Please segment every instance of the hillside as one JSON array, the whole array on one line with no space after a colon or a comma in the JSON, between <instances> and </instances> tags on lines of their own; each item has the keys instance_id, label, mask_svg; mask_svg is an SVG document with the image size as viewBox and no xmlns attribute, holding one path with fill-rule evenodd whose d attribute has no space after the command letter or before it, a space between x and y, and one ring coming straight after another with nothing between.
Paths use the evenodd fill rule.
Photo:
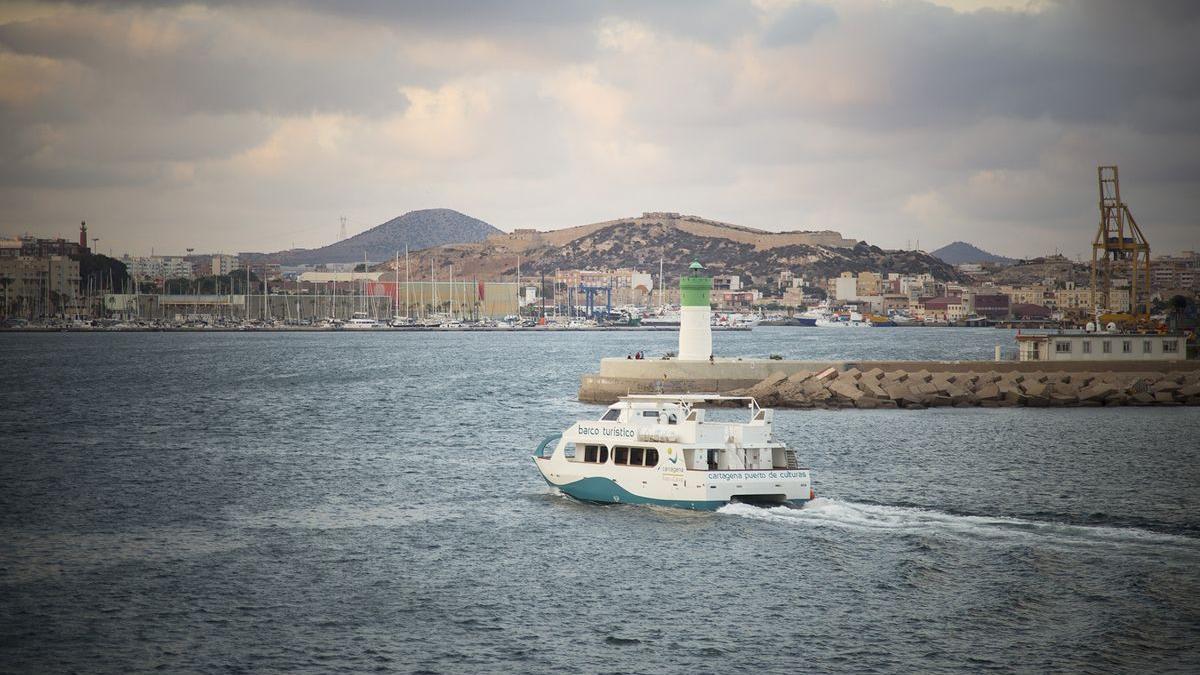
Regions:
<instances>
[{"instance_id":1,"label":"hillside","mask_svg":"<svg viewBox=\"0 0 1200 675\"><path fill-rule=\"evenodd\" d=\"M933 251L931 255L951 265L956 265L972 263L988 263L1011 264L1016 263L1014 259L993 254L978 248L971 244L961 241L957 241Z\"/></svg>"},{"instance_id":2,"label":"hillside","mask_svg":"<svg viewBox=\"0 0 1200 675\"><path fill-rule=\"evenodd\" d=\"M656 272L661 257L666 268L676 274L697 258L714 274L737 274L747 283L762 289L773 288L775 275L783 269L815 278L835 276L843 271L872 271L933 274L938 279L959 279L951 265L918 251L887 251L863 242L845 247L770 241L768 246L763 242L775 236L788 237L799 233L770 233L744 228L726 230L716 224L706 224L699 235L694 227L679 220L648 220L644 218L612 221L599 227L587 226L572 229L583 234L560 244L562 230L525 236L501 235L476 244L455 244L428 249L411 256L410 273L413 279L429 279L431 261L439 279L447 279L451 263L456 276L498 280L515 276L517 255L521 258L522 277L550 276L560 269L583 268L597 269L630 268ZM375 269L391 269L391 263L384 263ZM747 231L754 237L747 241Z\"/></svg>"},{"instance_id":3,"label":"hillside","mask_svg":"<svg viewBox=\"0 0 1200 675\"><path fill-rule=\"evenodd\" d=\"M409 212L342 241L317 249L300 249L269 254L269 258L285 265L361 262L365 259L376 262L391 259L397 251L403 252L407 244L410 251L448 244L477 242L502 232L488 223L449 209L428 209Z\"/></svg>"},{"instance_id":4,"label":"hillside","mask_svg":"<svg viewBox=\"0 0 1200 675\"><path fill-rule=\"evenodd\" d=\"M1022 260L995 273L990 277L994 283L1020 285L1044 283L1048 280L1059 282L1073 282L1079 287L1088 286L1090 279L1090 267L1086 264L1074 262L1062 255L1053 255L1026 260Z\"/></svg>"}]
</instances>

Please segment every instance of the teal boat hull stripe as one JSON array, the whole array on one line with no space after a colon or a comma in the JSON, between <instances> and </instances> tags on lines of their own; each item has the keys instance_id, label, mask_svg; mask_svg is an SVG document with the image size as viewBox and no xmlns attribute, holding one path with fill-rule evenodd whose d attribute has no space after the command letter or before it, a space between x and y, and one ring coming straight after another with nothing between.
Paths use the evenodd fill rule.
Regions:
<instances>
[{"instance_id":1,"label":"teal boat hull stripe","mask_svg":"<svg viewBox=\"0 0 1200 675\"><path fill-rule=\"evenodd\" d=\"M644 504L693 510L714 511L728 504L726 500L671 500L648 498L637 495L623 488L610 478L590 477L562 485L557 485L547 480L548 484L561 490L573 498L583 501L604 504ZM807 500L798 499L787 502L795 506L802 506Z\"/></svg>"}]
</instances>

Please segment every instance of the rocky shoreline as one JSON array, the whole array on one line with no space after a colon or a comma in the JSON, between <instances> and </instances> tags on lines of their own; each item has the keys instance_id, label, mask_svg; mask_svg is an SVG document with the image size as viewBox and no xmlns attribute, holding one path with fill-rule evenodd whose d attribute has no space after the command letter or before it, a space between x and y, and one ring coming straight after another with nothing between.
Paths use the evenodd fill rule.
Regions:
<instances>
[{"instance_id":1,"label":"rocky shoreline","mask_svg":"<svg viewBox=\"0 0 1200 675\"><path fill-rule=\"evenodd\" d=\"M862 371L853 367L843 370L830 367L821 371L777 372L750 387L733 390L728 394L754 396L763 407L794 408L924 409L930 407L1064 407L1200 405L1200 370L1157 372L1149 371L1095 372L985 370L960 372L885 370L877 367Z\"/></svg>"}]
</instances>

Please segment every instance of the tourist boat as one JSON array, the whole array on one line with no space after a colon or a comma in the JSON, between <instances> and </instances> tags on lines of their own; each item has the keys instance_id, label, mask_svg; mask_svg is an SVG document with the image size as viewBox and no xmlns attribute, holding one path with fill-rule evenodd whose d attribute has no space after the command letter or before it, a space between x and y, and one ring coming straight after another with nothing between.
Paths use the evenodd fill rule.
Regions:
<instances>
[{"instance_id":1,"label":"tourist boat","mask_svg":"<svg viewBox=\"0 0 1200 675\"><path fill-rule=\"evenodd\" d=\"M703 394L674 395L628 395L606 409L598 421L579 421L562 433L544 439L532 457L540 473L551 486L581 501L608 504L648 504L696 510L714 510L732 502L798 506L815 497L808 468L800 467L794 451L772 437L773 410L760 408L754 398ZM746 405L750 419L744 423L705 421L705 404Z\"/></svg>"},{"instance_id":2,"label":"tourist boat","mask_svg":"<svg viewBox=\"0 0 1200 675\"><path fill-rule=\"evenodd\" d=\"M374 329L381 325L378 321L371 317L365 312L355 312L349 320L344 324L344 328L349 329Z\"/></svg>"}]
</instances>

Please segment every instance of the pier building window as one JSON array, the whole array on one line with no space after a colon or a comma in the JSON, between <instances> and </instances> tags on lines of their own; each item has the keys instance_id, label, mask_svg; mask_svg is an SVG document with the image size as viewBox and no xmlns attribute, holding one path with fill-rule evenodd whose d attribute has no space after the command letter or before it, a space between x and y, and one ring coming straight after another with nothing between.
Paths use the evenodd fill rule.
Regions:
<instances>
[{"instance_id":1,"label":"pier building window","mask_svg":"<svg viewBox=\"0 0 1200 675\"><path fill-rule=\"evenodd\" d=\"M610 409L602 416L601 421L617 421L619 418L621 410L617 409Z\"/></svg>"},{"instance_id":2,"label":"pier building window","mask_svg":"<svg viewBox=\"0 0 1200 675\"><path fill-rule=\"evenodd\" d=\"M1082 342L1082 352L1085 354L1090 354L1092 351L1092 344L1090 340L1086 340Z\"/></svg>"},{"instance_id":3,"label":"pier building window","mask_svg":"<svg viewBox=\"0 0 1200 675\"><path fill-rule=\"evenodd\" d=\"M1132 340L1122 340L1122 353L1132 353Z\"/></svg>"},{"instance_id":4,"label":"pier building window","mask_svg":"<svg viewBox=\"0 0 1200 675\"><path fill-rule=\"evenodd\" d=\"M1178 353L1178 342L1173 340L1164 340L1162 344L1162 349L1163 353Z\"/></svg>"},{"instance_id":5,"label":"pier building window","mask_svg":"<svg viewBox=\"0 0 1200 675\"><path fill-rule=\"evenodd\" d=\"M1112 345L1110 340L1103 340L1102 343L1102 353L1108 354L1112 352Z\"/></svg>"},{"instance_id":6,"label":"pier building window","mask_svg":"<svg viewBox=\"0 0 1200 675\"><path fill-rule=\"evenodd\" d=\"M1148 340L1143 340L1143 353L1152 353L1152 341Z\"/></svg>"},{"instance_id":7,"label":"pier building window","mask_svg":"<svg viewBox=\"0 0 1200 675\"><path fill-rule=\"evenodd\" d=\"M1055 345L1056 353L1071 353L1071 343L1067 341L1056 341Z\"/></svg>"}]
</instances>

